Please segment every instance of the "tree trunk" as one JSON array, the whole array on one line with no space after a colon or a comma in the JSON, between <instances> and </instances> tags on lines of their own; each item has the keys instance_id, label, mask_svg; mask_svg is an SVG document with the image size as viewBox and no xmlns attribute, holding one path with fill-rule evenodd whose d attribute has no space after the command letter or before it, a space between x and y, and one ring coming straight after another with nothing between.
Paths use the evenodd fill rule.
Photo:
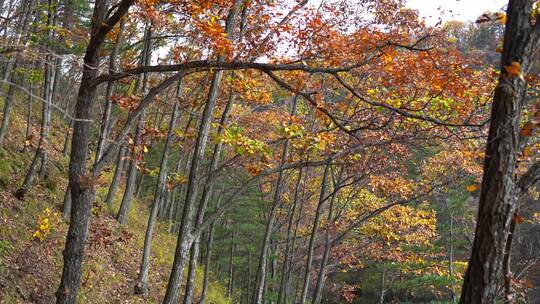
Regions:
<instances>
[{"instance_id":1,"label":"tree trunk","mask_svg":"<svg viewBox=\"0 0 540 304\"><path fill-rule=\"evenodd\" d=\"M139 273L136 284L134 288L136 294L140 294L147 295L149 287L148 284L149 260L151 253L152 236L157 216L157 213L165 195L168 171L168 162L170 146L171 146L178 119L179 111L179 106L178 102L175 102L171 119L169 123L169 127L160 165L160 169L154 198L147 226L144 243L142 259Z\"/></svg>"},{"instance_id":2,"label":"tree trunk","mask_svg":"<svg viewBox=\"0 0 540 304\"><path fill-rule=\"evenodd\" d=\"M461 295L460 303L494 303L499 283L502 276L504 254L513 216L517 207L517 197L515 183L516 158L519 151L520 133L520 121L526 100L526 83L523 78L512 75L505 70L505 66L510 66L515 62L520 63L521 73L526 75L531 65L531 57L538 44L538 29L531 29L531 17L533 1L527 0L510 0L508 7L501 66L501 74L498 85L495 90L492 108L490 128L485 152L484 171L481 189L475 236L471 255L465 276ZM535 27L539 27L540 23L537 18Z\"/></svg>"},{"instance_id":3,"label":"tree trunk","mask_svg":"<svg viewBox=\"0 0 540 304\"><path fill-rule=\"evenodd\" d=\"M131 157L129 162L128 175L125 189L121 204L116 217L119 222L123 225L127 223L128 218L134 194L138 171L137 166L138 161L137 158L137 149L140 149L145 117L145 111L143 111L139 118L134 137L134 148L131 152ZM144 66L150 62L151 50L152 49L151 42L152 32L151 25L147 25L145 33L145 43L143 51L141 54L140 66ZM147 73L142 73L142 86L140 86L140 91L146 94L148 86ZM141 76L137 82L138 88L141 83Z\"/></svg>"},{"instance_id":4,"label":"tree trunk","mask_svg":"<svg viewBox=\"0 0 540 304\"><path fill-rule=\"evenodd\" d=\"M273 229L277 208L281 201L282 187L284 180L284 174L282 170L278 174L273 200L266 226L259 260L254 298L254 303L259 304L263 303L264 284L266 277L267 266L268 250L270 244L270 240ZM284 144L280 162L281 166L285 164L287 160L289 151L290 140L287 138ZM297 101L298 96L295 96L291 108L291 116L295 114Z\"/></svg>"},{"instance_id":5,"label":"tree trunk","mask_svg":"<svg viewBox=\"0 0 540 304\"><path fill-rule=\"evenodd\" d=\"M208 204L213 192L213 188L215 180L214 173L218 166L222 148L222 142L218 142L215 146L207 177L200 202L197 210L195 226L197 228L202 224L207 207ZM196 237L192 246L190 257L188 280L186 284L186 289L184 297L184 304L191 304L193 296L194 287L193 285L194 281L195 269L197 265L197 257L199 253L200 237ZM228 117L235 98L231 91L228 101L223 112L218 129L218 136L222 134L227 123Z\"/></svg>"},{"instance_id":6,"label":"tree trunk","mask_svg":"<svg viewBox=\"0 0 540 304\"><path fill-rule=\"evenodd\" d=\"M111 121L111 117L112 105L111 96L114 90L114 82L111 81L107 83L105 99L105 107L101 123L100 135L96 152L96 161L100 158L107 145L107 139L112 127ZM120 47L123 42L123 35L125 24L125 19L122 19L120 22L118 34L111 53L109 60L109 73L116 72L118 68L117 59Z\"/></svg>"},{"instance_id":7,"label":"tree trunk","mask_svg":"<svg viewBox=\"0 0 540 304\"><path fill-rule=\"evenodd\" d=\"M317 233L319 220L321 213L323 204L325 200L326 186L330 169L330 165L326 165L324 170L320 196L319 198L319 202L316 209L312 230L309 241L307 258L305 266L303 282L301 298L300 299L300 303L303 304L306 302L309 286L310 280L310 274L313 257L313 254L315 239Z\"/></svg>"},{"instance_id":8,"label":"tree trunk","mask_svg":"<svg viewBox=\"0 0 540 304\"><path fill-rule=\"evenodd\" d=\"M118 4L116 12L107 19L107 24L103 24L104 17L108 9L105 0L96 0L93 15L91 36L85 53L83 69L74 115L76 119L74 126L69 172L69 181L72 199L72 208L70 224L63 253L64 263L60 285L56 293L57 304L72 304L76 302L77 293L80 285L80 280L82 272L81 268L91 211L91 207L95 197L95 190L90 180L91 176L86 168L90 137L90 125L91 109L95 99L96 87L90 85L97 75L98 69L100 48L107 34L128 10L134 0L123 0Z\"/></svg>"},{"instance_id":9,"label":"tree trunk","mask_svg":"<svg viewBox=\"0 0 540 304\"><path fill-rule=\"evenodd\" d=\"M234 288L234 263L233 265L235 246L235 233L233 229L231 236L230 254L229 257L228 277L227 296L231 298Z\"/></svg>"},{"instance_id":10,"label":"tree trunk","mask_svg":"<svg viewBox=\"0 0 540 304\"><path fill-rule=\"evenodd\" d=\"M110 207L112 207L114 198L115 198L116 192L122 176L124 161L124 159L126 155L127 149L122 145L119 150L115 168L115 171L111 182L109 188L105 201L106 204Z\"/></svg>"},{"instance_id":11,"label":"tree trunk","mask_svg":"<svg viewBox=\"0 0 540 304\"><path fill-rule=\"evenodd\" d=\"M205 303L208 291L210 266L212 248L214 235L215 225L216 224L212 223L209 228L206 250L204 265L204 271L203 284L199 304L203 304ZM216 206L219 206L219 198L218 201L218 205Z\"/></svg>"},{"instance_id":12,"label":"tree trunk","mask_svg":"<svg viewBox=\"0 0 540 304\"><path fill-rule=\"evenodd\" d=\"M204 155L213 114L219 89L219 85L222 77L222 71L216 71L213 76L207 100L200 121L197 139L193 150L193 154L188 181L186 189L186 195L180 225L174 260L172 269L163 303L168 304L177 303L178 297L178 293L181 282L183 270L193 239L191 232L193 225L193 208L195 203L198 186L198 181L200 174L200 167L204 159ZM229 12L225 31L231 38L234 20L242 1L236 0ZM225 59L221 57L217 60L221 61Z\"/></svg>"},{"instance_id":13,"label":"tree trunk","mask_svg":"<svg viewBox=\"0 0 540 304\"><path fill-rule=\"evenodd\" d=\"M40 137L34 157L30 167L28 170L22 185L15 193L15 197L22 201L33 184L35 176L38 171L38 166L41 162L41 167L40 171L44 173L47 155L48 143L48 138L50 127L51 116L52 90L52 86L54 79L54 70L51 66L52 62L51 57L47 56L44 66L45 72L44 71L45 76L43 88L43 98L44 102L43 104Z\"/></svg>"},{"instance_id":14,"label":"tree trunk","mask_svg":"<svg viewBox=\"0 0 540 304\"><path fill-rule=\"evenodd\" d=\"M4 78L4 82L8 81L10 82L8 91L5 99L3 113L2 123L0 127L0 146L2 145L9 127L9 120L11 111L13 104L13 99L16 86L16 76L14 71L18 69L20 59L15 55L16 57L9 61ZM21 2L22 12L18 21L19 26L16 31L14 36L13 43L16 45L20 43L23 37L27 37L26 29L30 20L31 12L32 14L33 1L31 0L26 2ZM0 88L2 88L2 84L0 84Z\"/></svg>"},{"instance_id":15,"label":"tree trunk","mask_svg":"<svg viewBox=\"0 0 540 304\"><path fill-rule=\"evenodd\" d=\"M9 123L10 115L13 105L14 94L16 87L15 85L9 85L9 88L7 92L6 96L4 100L4 106L1 126L0 127L0 147L4 140L7 133L9 127ZM14 83L18 81L15 78L15 73L11 73L11 77L10 82ZM16 58L15 62L17 62L18 61ZM15 67L18 64L15 63Z\"/></svg>"},{"instance_id":16,"label":"tree trunk","mask_svg":"<svg viewBox=\"0 0 540 304\"><path fill-rule=\"evenodd\" d=\"M315 292L313 298L313 304L320 304L322 299L326 277L326 270L328 261L332 247L332 243L330 241L330 231L333 220L334 203L338 193L338 188L341 182L341 175L343 171L341 170L339 174L338 181L334 186L334 190L331 197L329 206L328 213L325 230L324 246L324 250L322 258L319 272L316 284Z\"/></svg>"}]
</instances>

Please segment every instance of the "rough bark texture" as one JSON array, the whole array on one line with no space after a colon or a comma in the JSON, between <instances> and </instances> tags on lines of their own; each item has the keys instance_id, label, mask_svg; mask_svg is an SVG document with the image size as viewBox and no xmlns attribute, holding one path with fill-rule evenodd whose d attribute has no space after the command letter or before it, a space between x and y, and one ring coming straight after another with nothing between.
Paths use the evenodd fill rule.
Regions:
<instances>
[{"instance_id":1,"label":"rough bark texture","mask_svg":"<svg viewBox=\"0 0 540 304\"><path fill-rule=\"evenodd\" d=\"M515 178L516 159L519 151L519 126L526 95L526 84L522 77L511 75L505 71L505 66L510 66L514 62L520 62L523 75L527 73L533 51L537 44L538 29L531 29L531 14L533 1L527 0L511 0L508 6L507 19L501 65L502 73L495 91L491 116L491 123L485 153L484 171L481 190L475 237L467 271L464 280L460 303L494 303L499 283L502 277L503 259L512 219L517 207L517 200ZM540 26L537 20L536 27Z\"/></svg>"},{"instance_id":2,"label":"rough bark texture","mask_svg":"<svg viewBox=\"0 0 540 304\"><path fill-rule=\"evenodd\" d=\"M193 225L193 208L195 203L198 186L198 180L200 168L204 159L204 153L208 140L208 136L213 113L215 106L220 81L223 72L219 71L214 73L212 82L207 102L202 115L197 140L194 149L186 192L186 196L182 215L172 271L170 277L165 297L163 303L168 303L170 304L178 302L178 293L181 281L183 271L191 245L193 240L190 231Z\"/></svg>"},{"instance_id":3,"label":"rough bark texture","mask_svg":"<svg viewBox=\"0 0 540 304\"><path fill-rule=\"evenodd\" d=\"M94 8L91 35L85 54L82 76L75 108L75 119L74 128L69 169L69 182L72 199L72 208L70 224L63 253L64 263L60 285L56 293L57 304L75 304L82 272L81 268L84 254L85 243L88 232L91 207L95 197L95 190L91 182L91 176L86 168L86 161L88 157L90 134L90 112L95 99L96 88L90 84L97 75L99 60L99 52L106 35L129 9L134 0L124 0L120 2L114 14L105 21L104 17L107 11L107 0L96 0Z\"/></svg>"}]
</instances>

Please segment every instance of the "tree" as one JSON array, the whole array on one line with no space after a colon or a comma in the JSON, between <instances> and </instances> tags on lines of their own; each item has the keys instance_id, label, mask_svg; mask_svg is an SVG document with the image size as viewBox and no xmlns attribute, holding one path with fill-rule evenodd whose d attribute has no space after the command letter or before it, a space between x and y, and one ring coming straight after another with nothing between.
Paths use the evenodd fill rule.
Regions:
<instances>
[{"instance_id":1,"label":"tree","mask_svg":"<svg viewBox=\"0 0 540 304\"><path fill-rule=\"evenodd\" d=\"M517 158L526 141L526 137L532 126L525 126L520 133L520 127L523 110L527 105L527 83L524 77L532 66L532 57L538 47L540 19L536 18L536 23L530 23L533 16L533 1L519 0L510 0L508 6L501 65L501 72L493 99L490 127L485 153L485 158L475 237L468 268L464 280L460 303L490 303L495 301L503 270L503 259L510 234L510 227L517 208L517 200L519 193L525 190L538 179L537 164L533 165L530 169L520 180L516 179L516 169Z\"/></svg>"}]
</instances>

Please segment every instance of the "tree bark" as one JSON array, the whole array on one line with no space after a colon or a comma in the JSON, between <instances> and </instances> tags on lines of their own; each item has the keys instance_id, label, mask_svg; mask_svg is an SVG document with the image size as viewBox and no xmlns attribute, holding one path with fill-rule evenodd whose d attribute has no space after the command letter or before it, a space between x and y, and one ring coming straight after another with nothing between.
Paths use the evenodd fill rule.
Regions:
<instances>
[{"instance_id":1,"label":"tree bark","mask_svg":"<svg viewBox=\"0 0 540 304\"><path fill-rule=\"evenodd\" d=\"M257 272L256 284L253 302L259 304L263 303L264 286L266 278L268 253L271 239L271 235L273 231L277 208L281 200L282 190L282 186L284 182L284 172L280 171L278 174L273 200L268 219L266 225L261 250ZM285 164L287 160L289 151L290 140L287 138L285 141L282 152L280 161L281 165ZM296 105L298 96L295 96L291 107L291 116L295 114L296 110Z\"/></svg>"},{"instance_id":2,"label":"tree bark","mask_svg":"<svg viewBox=\"0 0 540 304\"><path fill-rule=\"evenodd\" d=\"M460 303L494 303L503 268L503 259L512 219L517 207L517 199L515 181L516 158L519 151L520 133L520 121L522 114L522 109L526 102L526 83L523 78L512 75L505 70L505 66L510 66L515 62L520 63L521 73L526 75L531 65L531 57L538 44L538 35L540 24L537 17L535 29L531 28L531 17L533 1L527 0L510 0L508 6L501 66L501 75L495 91L492 108L490 128L485 153L484 170L477 219L475 238L469 263L464 279Z\"/></svg>"},{"instance_id":3,"label":"tree bark","mask_svg":"<svg viewBox=\"0 0 540 304\"><path fill-rule=\"evenodd\" d=\"M119 150L115 168L115 171L111 182L109 188L105 201L106 204L110 207L112 207L114 198L115 198L116 192L122 176L123 171L124 159L126 155L127 149L122 145Z\"/></svg>"},{"instance_id":4,"label":"tree bark","mask_svg":"<svg viewBox=\"0 0 540 304\"><path fill-rule=\"evenodd\" d=\"M209 227L207 243L206 246L206 251L204 263L204 271L203 284L201 292L201 296L198 304L203 304L205 303L208 291L210 266L211 257L213 242L215 226L214 222ZM219 198L217 206L219 208Z\"/></svg>"},{"instance_id":5,"label":"tree bark","mask_svg":"<svg viewBox=\"0 0 540 304\"><path fill-rule=\"evenodd\" d=\"M90 137L90 125L91 109L95 99L96 87L91 85L92 81L96 78L98 70L100 49L106 35L129 9L134 0L122 0L118 5L114 14L106 20L104 20L107 9L107 0L96 0L93 14L91 35L85 52L83 70L74 114L75 119L69 170L69 181L72 199L72 208L70 224L63 253L64 263L60 285L56 293L56 304L75 304L82 271L82 264L92 205L95 197L95 190L91 182L91 176L86 167Z\"/></svg>"},{"instance_id":6,"label":"tree bark","mask_svg":"<svg viewBox=\"0 0 540 304\"><path fill-rule=\"evenodd\" d=\"M43 99L42 118L39 142L32 162L28 170L22 185L13 195L20 200L24 200L25 197L30 188L33 184L35 176L38 171L38 165L41 164L40 175L44 175L47 156L48 142L48 137L50 128L51 114L52 95L54 79L54 70L53 63L57 61L52 59L52 56L48 55L45 59L44 66L44 76L45 74L42 93ZM47 41L52 41L52 33L53 15L50 11L47 16L47 25L50 27L47 31ZM49 5L51 5L51 1L49 0Z\"/></svg>"},{"instance_id":7,"label":"tree bark","mask_svg":"<svg viewBox=\"0 0 540 304\"><path fill-rule=\"evenodd\" d=\"M331 196L328 211L328 213L325 230L324 249L319 272L317 279L316 286L313 298L313 304L320 304L322 300L323 293L326 280L326 270L330 254L332 248L332 244L330 240L330 231L334 216L334 207L335 201L339 191L338 187L340 186L343 169L341 169L339 175L337 183L334 186L334 190Z\"/></svg>"}]
</instances>

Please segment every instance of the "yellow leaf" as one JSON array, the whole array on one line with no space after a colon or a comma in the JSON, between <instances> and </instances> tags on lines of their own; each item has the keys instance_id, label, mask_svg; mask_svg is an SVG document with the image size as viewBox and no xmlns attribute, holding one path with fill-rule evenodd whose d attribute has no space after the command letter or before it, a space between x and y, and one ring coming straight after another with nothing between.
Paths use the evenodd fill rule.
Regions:
<instances>
[{"instance_id":1,"label":"yellow leaf","mask_svg":"<svg viewBox=\"0 0 540 304\"><path fill-rule=\"evenodd\" d=\"M478 191L478 185L474 184L470 184L472 185L468 185L466 188L467 191L471 192L471 193L476 191L477 189Z\"/></svg>"},{"instance_id":2,"label":"yellow leaf","mask_svg":"<svg viewBox=\"0 0 540 304\"><path fill-rule=\"evenodd\" d=\"M144 153L148 153L149 150L148 149L146 145L143 145L143 149Z\"/></svg>"}]
</instances>

